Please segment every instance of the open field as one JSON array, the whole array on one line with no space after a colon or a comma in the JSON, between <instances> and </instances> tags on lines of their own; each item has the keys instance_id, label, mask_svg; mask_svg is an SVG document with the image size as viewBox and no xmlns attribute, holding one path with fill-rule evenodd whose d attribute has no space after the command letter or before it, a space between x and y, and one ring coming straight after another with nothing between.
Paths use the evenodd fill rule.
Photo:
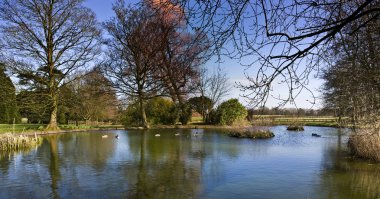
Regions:
<instances>
[{"instance_id":1,"label":"open field","mask_svg":"<svg viewBox=\"0 0 380 199\"><path fill-rule=\"evenodd\" d=\"M328 116L310 116L294 117L290 116L274 115L257 115L255 116L254 117L253 124L258 125L292 125L313 126L329 126L333 127L344 126L348 126L349 122L349 118L347 117L341 118L342 124L338 124L339 119L338 117Z\"/></svg>"}]
</instances>

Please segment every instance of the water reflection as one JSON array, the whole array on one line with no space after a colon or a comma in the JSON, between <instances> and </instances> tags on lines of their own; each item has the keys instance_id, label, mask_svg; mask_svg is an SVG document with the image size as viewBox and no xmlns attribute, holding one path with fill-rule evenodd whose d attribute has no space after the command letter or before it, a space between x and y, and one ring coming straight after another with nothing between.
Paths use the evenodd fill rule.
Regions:
<instances>
[{"instance_id":1,"label":"water reflection","mask_svg":"<svg viewBox=\"0 0 380 199\"><path fill-rule=\"evenodd\" d=\"M346 144L347 137L344 136L344 132L338 131L336 143L332 143L328 146L328 150L325 150L323 164L324 170L321 176L322 182L322 186L319 188L321 192L326 194L322 198L339 198L343 199L350 198L380 198L380 164L376 163L371 163L367 161L362 161L350 158Z\"/></svg>"},{"instance_id":2,"label":"water reflection","mask_svg":"<svg viewBox=\"0 0 380 199\"><path fill-rule=\"evenodd\" d=\"M47 136L40 147L25 153L11 154L0 156L0 198L198 198L341 198L379 198L380 182L380 165L354 160L347 158L346 133L330 128L307 127L303 133L287 132L283 126L271 128L276 135L272 140L256 140L231 138L216 130L186 129L135 131L116 131L81 133ZM311 137L311 133L323 134L321 138ZM105 134L109 136L105 139L101 136ZM154 137L159 132L161 137ZM114 138L119 134L119 139Z\"/></svg>"},{"instance_id":3,"label":"water reflection","mask_svg":"<svg viewBox=\"0 0 380 199\"><path fill-rule=\"evenodd\" d=\"M52 197L50 198L54 198L57 199L61 197L59 197L58 188L58 183L61 178L61 175L59 170L60 164L59 165L58 147L58 143L59 135L53 135L46 138L46 139L49 144L50 148L50 155L49 172L51 180L51 189Z\"/></svg>"},{"instance_id":4,"label":"water reflection","mask_svg":"<svg viewBox=\"0 0 380 199\"><path fill-rule=\"evenodd\" d=\"M191 136L189 132L181 131L180 137L175 137L173 131L162 132L160 137L152 136L157 133L154 131L146 131L144 132L130 132L131 135L129 141L130 150L135 154L134 161L136 161L129 164L137 165L135 173L131 168L123 172L127 173L134 173L135 177L129 175L129 183L132 188L128 191L127 198L195 198L200 189L200 181L201 159L188 161L188 154L192 153L192 142L183 141Z\"/></svg>"}]
</instances>

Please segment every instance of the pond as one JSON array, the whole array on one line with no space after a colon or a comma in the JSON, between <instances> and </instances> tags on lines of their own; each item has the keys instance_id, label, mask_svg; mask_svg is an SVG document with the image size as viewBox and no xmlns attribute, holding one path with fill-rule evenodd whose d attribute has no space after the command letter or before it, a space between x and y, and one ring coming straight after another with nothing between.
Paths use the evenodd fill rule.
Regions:
<instances>
[{"instance_id":1,"label":"pond","mask_svg":"<svg viewBox=\"0 0 380 199\"><path fill-rule=\"evenodd\" d=\"M285 126L277 126L270 129L276 134L273 139L261 140L240 139L227 137L221 130L181 129L138 131L114 131L77 133L46 136L42 145L35 149L22 153L0 155L0 198L181 198L213 198L217 199L228 198L342 198L380 198L380 164L354 160L347 155L347 131L332 128L318 127L306 127L304 132L287 132ZM323 137L312 137L311 133L318 133ZM160 138L154 135L160 133ZM101 137L108 134L108 138ZM119 139L114 138L119 134Z\"/></svg>"}]
</instances>

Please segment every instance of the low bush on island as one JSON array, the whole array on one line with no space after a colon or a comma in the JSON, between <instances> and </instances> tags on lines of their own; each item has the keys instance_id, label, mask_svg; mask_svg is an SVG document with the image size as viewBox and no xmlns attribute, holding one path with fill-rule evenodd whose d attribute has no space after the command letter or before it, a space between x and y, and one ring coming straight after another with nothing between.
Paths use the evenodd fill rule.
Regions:
<instances>
[{"instance_id":1,"label":"low bush on island","mask_svg":"<svg viewBox=\"0 0 380 199\"><path fill-rule=\"evenodd\" d=\"M289 131L304 131L304 127L303 126L291 125L292 126L288 126L287 129Z\"/></svg>"},{"instance_id":2,"label":"low bush on island","mask_svg":"<svg viewBox=\"0 0 380 199\"><path fill-rule=\"evenodd\" d=\"M236 131L231 131L226 134L231 137L242 138L260 139L265 139L274 137L274 133L268 130L257 130L253 131L245 130L234 130Z\"/></svg>"}]
</instances>

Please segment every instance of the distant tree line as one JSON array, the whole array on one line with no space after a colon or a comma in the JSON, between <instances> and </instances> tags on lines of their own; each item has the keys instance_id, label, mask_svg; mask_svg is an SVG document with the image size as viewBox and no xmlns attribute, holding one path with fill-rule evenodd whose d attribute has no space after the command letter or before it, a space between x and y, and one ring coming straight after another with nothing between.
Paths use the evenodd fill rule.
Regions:
<instances>
[{"instance_id":1,"label":"distant tree line","mask_svg":"<svg viewBox=\"0 0 380 199\"><path fill-rule=\"evenodd\" d=\"M261 108L249 109L248 111L249 115L279 115L298 116L316 116L331 115L331 111L326 109L313 109L293 108L285 108L275 107L273 108L263 107Z\"/></svg>"}]
</instances>

